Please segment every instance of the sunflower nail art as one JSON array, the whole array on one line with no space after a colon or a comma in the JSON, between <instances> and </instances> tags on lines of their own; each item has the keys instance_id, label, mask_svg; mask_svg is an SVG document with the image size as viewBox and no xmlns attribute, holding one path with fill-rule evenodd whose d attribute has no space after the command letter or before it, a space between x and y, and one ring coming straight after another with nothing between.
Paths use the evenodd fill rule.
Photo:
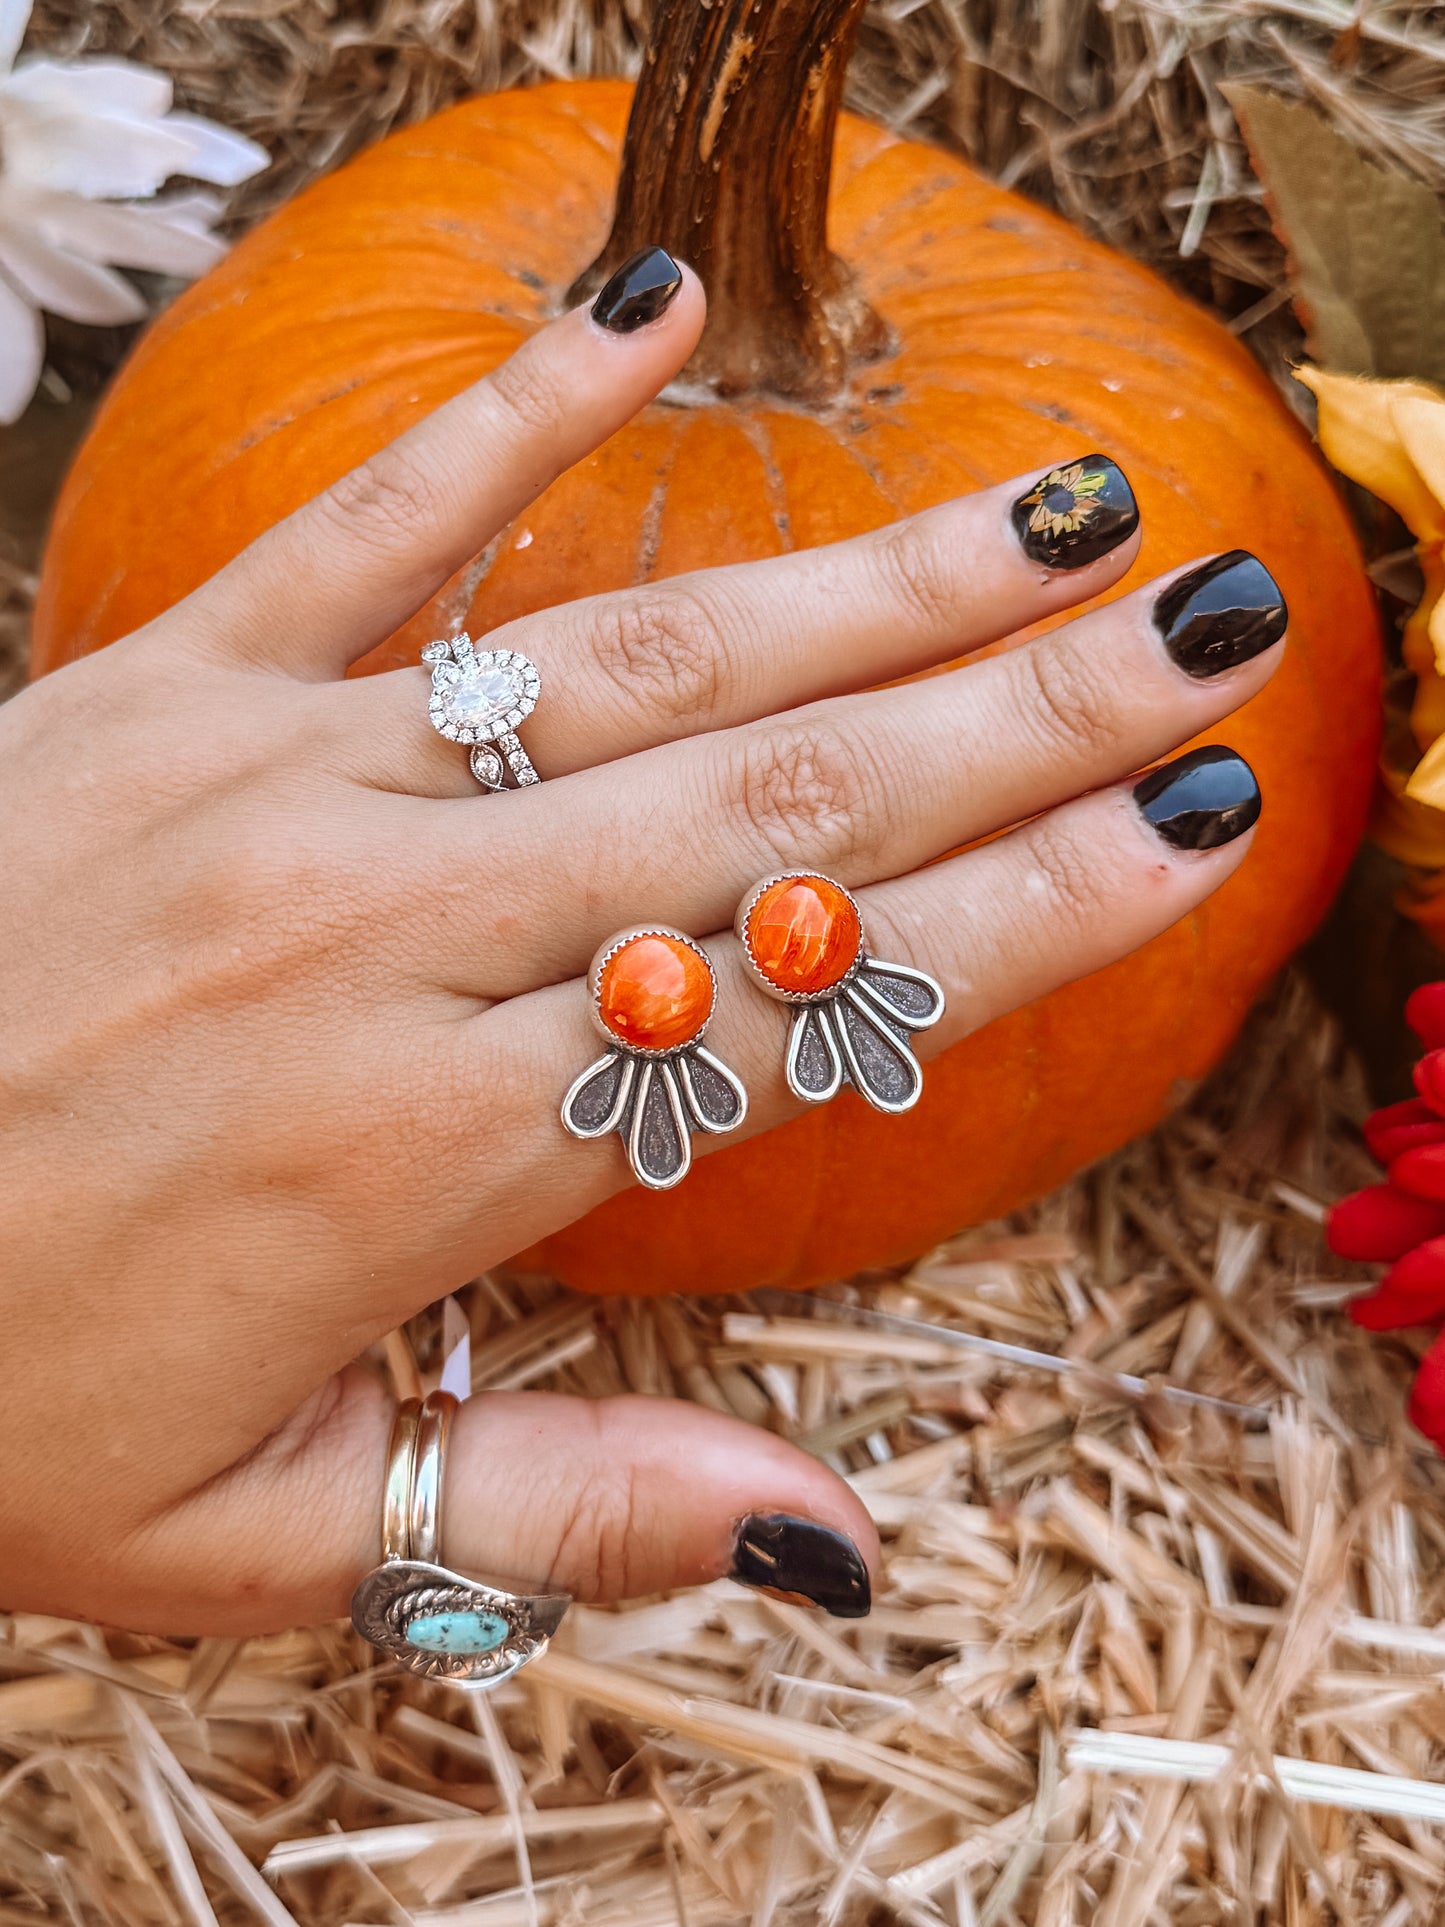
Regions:
<instances>
[{"instance_id":1,"label":"sunflower nail art","mask_svg":"<svg viewBox=\"0 0 1445 1927\"><path fill-rule=\"evenodd\" d=\"M1137 505L1127 479L1117 465L1101 454L1091 454L1071 463L1052 468L1016 501L1011 512L1012 523L1027 557L1050 568L1071 569L1083 566L1112 551L1134 531L1139 521Z\"/></svg>"}]
</instances>

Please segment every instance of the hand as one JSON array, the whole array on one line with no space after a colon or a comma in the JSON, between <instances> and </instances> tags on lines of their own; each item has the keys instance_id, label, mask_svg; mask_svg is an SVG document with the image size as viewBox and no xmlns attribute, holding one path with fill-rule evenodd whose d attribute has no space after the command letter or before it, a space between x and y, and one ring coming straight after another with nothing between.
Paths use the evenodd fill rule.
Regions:
<instances>
[{"instance_id":1,"label":"hand","mask_svg":"<svg viewBox=\"0 0 1445 1927\"><path fill-rule=\"evenodd\" d=\"M704 316L700 286L687 274L661 315L627 333L580 309L257 543L193 596L141 632L33 687L0 712L0 1349L0 1604L169 1630L245 1633L335 1614L377 1557L389 1398L355 1358L409 1314L607 1197L629 1176L617 1139L576 1143L559 1124L560 1095L597 1050L579 977L600 940L639 919L725 932L742 891L768 870L815 865L858 890L874 952L939 977L949 1008L921 1055L1145 942L1212 892L1245 856L1258 795L1232 756L1133 788L1126 779L1248 700L1276 667L1284 608L1265 571L1247 558L1154 584L1005 654L918 684L849 693L930 667L1100 594L1127 569L1138 547L1127 483L1110 466L1080 531L1014 505L1037 478L978 493L849 543L553 608L489 637L539 664L544 693L523 734L542 786L484 799L461 751L428 727L423 669L346 682L342 676L545 487L657 393L689 357ZM877 1543L861 1504L834 1474L777 1439L686 1404L488 1394L463 1407L448 1460L448 1564L602 1599L700 1581L731 1569L738 1520L761 1513L796 1519L776 1583L844 1610L863 1610ZM732 936L708 937L721 988L710 1045L748 1084L751 1131L787 1117L780 1010L746 983Z\"/></svg>"}]
</instances>

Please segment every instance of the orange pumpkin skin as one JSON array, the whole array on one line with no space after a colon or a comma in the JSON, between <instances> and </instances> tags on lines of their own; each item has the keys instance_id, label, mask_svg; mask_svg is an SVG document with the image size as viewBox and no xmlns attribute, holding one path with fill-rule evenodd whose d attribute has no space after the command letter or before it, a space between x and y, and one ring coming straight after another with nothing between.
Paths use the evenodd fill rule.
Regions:
<instances>
[{"instance_id":1,"label":"orange pumpkin skin","mask_svg":"<svg viewBox=\"0 0 1445 1927\"><path fill-rule=\"evenodd\" d=\"M844 118L835 153L830 238L896 336L896 353L857 372L850 395L826 416L754 399L696 407L657 404L544 495L486 558L362 666L391 668L462 612L473 632L577 594L843 538L940 499L1099 448L1123 465L1142 505L1143 548L1125 589L1189 558L1237 545L1257 549L1284 588L1293 614L1285 663L1266 691L1216 731L1256 768L1266 802L1255 845L1237 875L1194 915L1130 958L992 1025L931 1064L921 1104L905 1118L878 1118L850 1095L761 1139L708 1155L676 1194L623 1193L527 1255L579 1287L604 1291L713 1291L814 1282L898 1259L1028 1200L1151 1124L1220 1058L1259 989L1311 929L1337 885L1364 822L1377 741L1379 658L1375 611L1348 519L1305 437L1251 359L1221 328L1145 272L938 151ZM606 237L629 88L587 81L477 99L383 142L279 211L158 321L114 387L63 493L45 568L35 636L38 671L102 646L170 606L275 520L500 360L545 319Z\"/></svg>"}]
</instances>

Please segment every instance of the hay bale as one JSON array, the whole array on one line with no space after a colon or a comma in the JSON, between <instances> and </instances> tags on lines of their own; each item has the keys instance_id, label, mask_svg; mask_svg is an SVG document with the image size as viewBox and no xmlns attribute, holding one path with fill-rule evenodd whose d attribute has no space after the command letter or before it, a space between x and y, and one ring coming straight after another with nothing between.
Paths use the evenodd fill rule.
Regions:
<instances>
[{"instance_id":1,"label":"hay bale","mask_svg":"<svg viewBox=\"0 0 1445 1927\"><path fill-rule=\"evenodd\" d=\"M1440 1822L1389 1812L1440 1813L1445 1754L1445 1468L1400 1419L1406 1341L1367 1338L1337 1316L1353 1270L1320 1251L1322 1201L1364 1177L1358 1080L1317 1008L1295 983L1257 1021L1235 1062L1170 1124L1009 1224L982 1228L848 1295L855 1301L1266 1409L1263 1422L1101 1396L1095 1376L1051 1377L926 1342L806 1316L762 1317L745 1301L578 1301L559 1330L554 1284L496 1274L469 1288L476 1381L595 1395L625 1390L703 1398L801 1442L850 1477L880 1524L887 1566L871 1618L845 1624L722 1583L616 1610L575 1609L548 1658L486 1699L395 1676L335 1626L247 1642L126 1637L21 1614L0 1626L0 1919L303 1923L410 1921L444 1927L691 1927L749 1921L791 1927L894 1918L914 1927L1151 1927L1276 1920L1399 1927L1433 1918L1445 1860ZM1178 1740L1222 1742L1205 1782L1148 1777ZM435 1362L439 1321L428 1313L409 1332L420 1359ZM1298 1805L1279 1777L1311 1777L1328 1805Z\"/></svg>"}]
</instances>

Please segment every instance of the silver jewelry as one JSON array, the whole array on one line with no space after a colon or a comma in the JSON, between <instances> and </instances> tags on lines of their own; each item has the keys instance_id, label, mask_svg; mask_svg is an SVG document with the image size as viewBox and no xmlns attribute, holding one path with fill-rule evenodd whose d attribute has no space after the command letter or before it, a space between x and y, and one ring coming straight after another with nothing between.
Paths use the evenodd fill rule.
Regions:
<instances>
[{"instance_id":1,"label":"silver jewelry","mask_svg":"<svg viewBox=\"0 0 1445 1927\"><path fill-rule=\"evenodd\" d=\"M865 948L861 912L855 899L842 886L818 873L799 870L767 876L751 889L738 907L735 929L755 979L766 994L795 1007L784 1063L788 1085L798 1098L815 1104L830 1100L847 1081L878 1110L897 1114L912 1108L922 1093L922 1071L912 1053L910 1036L937 1023L945 1011L942 987L922 971L870 958Z\"/></svg>"},{"instance_id":2,"label":"silver jewelry","mask_svg":"<svg viewBox=\"0 0 1445 1927\"><path fill-rule=\"evenodd\" d=\"M471 746L470 763L474 777L488 791L504 789L509 768L516 787L534 784L541 780L515 732L535 706L540 690L540 675L532 661L517 652L504 649L477 651L466 633L427 644L420 657L433 673L428 715L434 728L448 740Z\"/></svg>"},{"instance_id":3,"label":"silver jewelry","mask_svg":"<svg viewBox=\"0 0 1445 1927\"><path fill-rule=\"evenodd\" d=\"M459 1400L440 1391L399 1403L393 1422L383 1500L383 1562L362 1578L351 1599L351 1624L364 1639L414 1674L466 1684L496 1685L545 1652L571 1601L568 1594L523 1595L450 1570L440 1563L443 1474L447 1436Z\"/></svg>"},{"instance_id":4,"label":"silver jewelry","mask_svg":"<svg viewBox=\"0 0 1445 1927\"><path fill-rule=\"evenodd\" d=\"M593 957L587 980L593 1020L610 1049L576 1078L562 1104L562 1121L569 1132L581 1139L599 1138L615 1130L621 1135L634 1176L651 1189L667 1189L680 1182L690 1168L692 1130L723 1134L738 1127L747 1115L747 1092L737 1075L700 1044L716 1003L716 978L706 951L690 937L665 925L627 929L607 941Z\"/></svg>"}]
</instances>

